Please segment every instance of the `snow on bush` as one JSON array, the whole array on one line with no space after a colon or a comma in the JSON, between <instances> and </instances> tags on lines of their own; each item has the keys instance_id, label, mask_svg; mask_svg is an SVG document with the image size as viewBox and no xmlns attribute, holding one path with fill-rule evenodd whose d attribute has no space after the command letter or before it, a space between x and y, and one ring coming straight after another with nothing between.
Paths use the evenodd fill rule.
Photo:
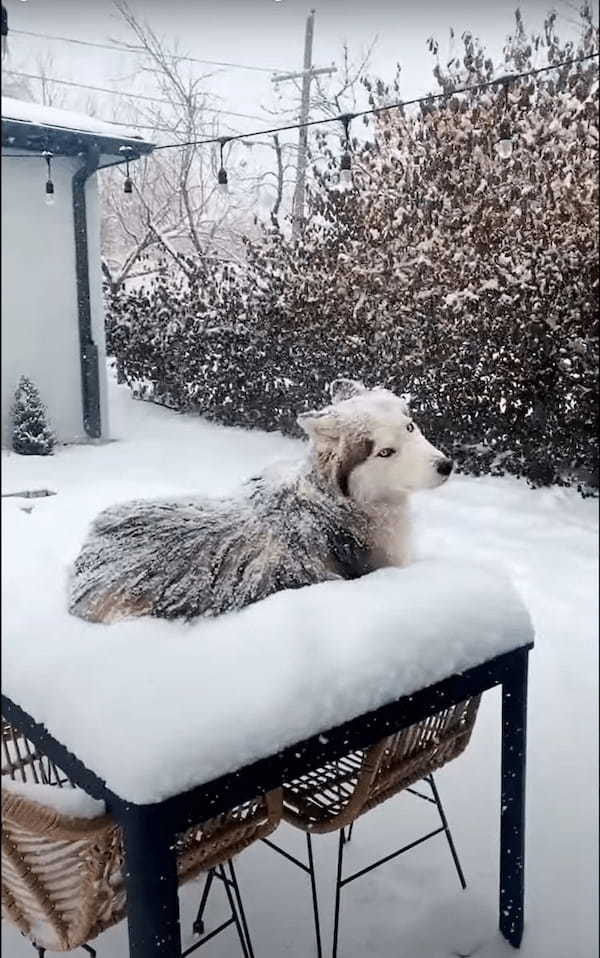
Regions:
<instances>
[{"instance_id":1,"label":"snow on bush","mask_svg":"<svg viewBox=\"0 0 600 958\"><path fill-rule=\"evenodd\" d=\"M294 432L297 411L324 403L327 383L340 374L413 394L415 413L433 442L455 458L463 471L523 474L533 485L575 483L584 491L598 488L597 415L598 322L598 72L594 60L511 82L507 100L502 86L422 104L418 112L394 110L378 114L372 141L353 144L354 189L337 190L339 147L331 150L324 135L310 195L311 215L300 240L293 244L275 229L259 243L249 243L246 269L199 264L194 278L183 281L163 275L148 289L113 298L109 311L109 341L127 380L145 396L179 408L194 409L225 423ZM598 47L598 31L584 7L579 43L561 43L551 14L541 36L528 38L519 15L498 71L471 34L463 34L464 54L434 68L434 76L442 91L587 55ZM375 107L400 98L398 79L391 85L366 81ZM511 159L501 160L495 150L500 124L508 116L514 143ZM430 51L437 58L438 46L431 40Z\"/></svg>"},{"instance_id":2,"label":"snow on bush","mask_svg":"<svg viewBox=\"0 0 600 958\"><path fill-rule=\"evenodd\" d=\"M15 395L13 410L12 447L14 451L22 455L48 455L52 453L55 443L55 438L48 424L46 410L35 385L27 377L21 376Z\"/></svg>"}]
</instances>

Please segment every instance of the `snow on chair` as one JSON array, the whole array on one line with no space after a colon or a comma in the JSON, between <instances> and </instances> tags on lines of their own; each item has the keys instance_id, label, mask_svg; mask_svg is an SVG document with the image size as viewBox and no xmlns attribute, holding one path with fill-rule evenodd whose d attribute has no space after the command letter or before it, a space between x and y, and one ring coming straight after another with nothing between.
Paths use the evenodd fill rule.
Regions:
<instances>
[{"instance_id":1,"label":"snow on chair","mask_svg":"<svg viewBox=\"0 0 600 958\"><path fill-rule=\"evenodd\" d=\"M126 891L122 868L123 861L120 829L104 811L104 806L76 788L47 757L40 754L22 734L2 720L2 916L17 926L43 957L46 950L65 953L81 946L89 955L96 955L88 942L126 916ZM179 883L185 883L205 871L208 875L194 931L202 935L204 928L201 918L212 881L217 876L224 884L232 917L185 951L187 955L230 925L235 924L244 958L254 958L236 877L231 858L257 840L271 833L281 821L282 805L281 790L277 790L186 830L177 840Z\"/></svg>"},{"instance_id":2,"label":"snow on chair","mask_svg":"<svg viewBox=\"0 0 600 958\"><path fill-rule=\"evenodd\" d=\"M268 845L301 867L310 877L312 894L318 958L322 958L322 949L311 834L339 831L339 837L334 915L333 958L337 955L341 888L350 882L434 836L445 833L461 885L465 889L466 884L445 814L432 773L456 758L467 748L474 727L480 700L478 696L447 708L395 734L385 738L370 748L355 751L334 762L329 763L285 785L283 791L283 820L307 833L308 865L265 838ZM343 857L345 844L350 840L353 824L358 817L405 790L435 805L441 822L441 826L351 875L343 877ZM432 794L426 794L411 787L424 780Z\"/></svg>"}]
</instances>

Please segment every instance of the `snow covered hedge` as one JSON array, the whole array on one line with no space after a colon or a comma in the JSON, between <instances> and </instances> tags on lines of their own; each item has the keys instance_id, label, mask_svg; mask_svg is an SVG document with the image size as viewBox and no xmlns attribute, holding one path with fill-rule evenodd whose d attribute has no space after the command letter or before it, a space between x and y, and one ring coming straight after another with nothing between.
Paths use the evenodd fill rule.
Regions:
<instances>
[{"instance_id":1,"label":"snow covered hedge","mask_svg":"<svg viewBox=\"0 0 600 958\"><path fill-rule=\"evenodd\" d=\"M523 474L535 485L557 482L598 489L597 414L598 326L598 61L591 61L511 83L507 104L501 88L424 104L418 111L380 113L370 142L354 145L354 189L336 190L338 145L319 144L328 161L317 166L310 197L311 215L301 240L293 244L276 231L248 247L247 269L200 264L191 283L162 276L148 289L114 298L109 308L109 338L125 378L149 398L201 412L222 422L295 432L295 412L324 402L327 383L337 375L349 375L413 394L416 414L433 442L455 457L464 471ZM598 46L598 33L584 13L580 45L561 44L550 16L543 36L528 40L520 20L505 49L506 63L497 70L471 35L463 35L464 55L433 71L442 90L588 54ZM495 149L500 121L509 116L514 146L510 160L500 160ZM391 86L367 84L374 105L398 99L398 81Z\"/></svg>"}]
</instances>

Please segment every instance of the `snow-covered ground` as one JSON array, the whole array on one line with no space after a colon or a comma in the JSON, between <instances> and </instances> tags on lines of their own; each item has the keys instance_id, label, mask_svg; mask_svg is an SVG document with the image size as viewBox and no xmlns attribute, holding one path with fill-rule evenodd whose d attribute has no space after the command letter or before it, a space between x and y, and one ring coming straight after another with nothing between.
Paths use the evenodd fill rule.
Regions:
<instances>
[{"instance_id":1,"label":"snow-covered ground","mask_svg":"<svg viewBox=\"0 0 600 958\"><path fill-rule=\"evenodd\" d=\"M524 958L591 958L598 950L597 880L598 504L561 489L532 491L514 479L456 478L443 488L414 498L419 542L426 552L494 563L508 569L529 608L536 631L536 647L531 659L528 769L527 924L521 952ZM515 953L496 934L499 747L499 693L486 693L468 752L436 776L470 888L461 893L444 837L435 838L347 887L343 892L340 958L440 958L470 952L482 958L496 958ZM51 459L3 454L3 492L47 488L58 495L35 499L3 498L3 511L31 509L26 518L40 527L40 535L57 534L67 555L75 553L89 515L111 502L132 497L195 492L221 494L274 459L298 455L298 444L281 436L227 429L131 400L125 388L112 388L113 442L104 445L61 448ZM239 873L257 958L312 958L314 951L309 888L306 875L261 844L248 850L239 860ZM347 868L354 870L436 826L433 807L408 794L384 804L359 822L347 853ZM326 930L331 916L336 836L315 838L321 901ZM96 941L101 958L127 958L127 937L124 923ZM198 952L207 958L237 958L239 947L231 929ZM193 882L180 893L185 944L202 885ZM9 958L32 956L34 950L10 927L3 925L2 943ZM283 826L277 841L298 853L303 849L303 835ZM220 922L224 907L217 888L207 914L209 924ZM11 540L7 535L3 562L10 561ZM7 530L18 527L8 516Z\"/></svg>"}]
</instances>

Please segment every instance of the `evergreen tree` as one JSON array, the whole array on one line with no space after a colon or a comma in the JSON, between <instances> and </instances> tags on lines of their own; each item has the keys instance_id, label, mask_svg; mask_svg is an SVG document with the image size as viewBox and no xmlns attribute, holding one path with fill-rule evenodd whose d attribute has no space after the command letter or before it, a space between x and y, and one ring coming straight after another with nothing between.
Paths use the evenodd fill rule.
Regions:
<instances>
[{"instance_id":1,"label":"evergreen tree","mask_svg":"<svg viewBox=\"0 0 600 958\"><path fill-rule=\"evenodd\" d=\"M12 446L15 452L22 455L51 455L55 443L55 437L47 422L46 409L34 384L27 377L22 376L16 391L13 412Z\"/></svg>"}]
</instances>

